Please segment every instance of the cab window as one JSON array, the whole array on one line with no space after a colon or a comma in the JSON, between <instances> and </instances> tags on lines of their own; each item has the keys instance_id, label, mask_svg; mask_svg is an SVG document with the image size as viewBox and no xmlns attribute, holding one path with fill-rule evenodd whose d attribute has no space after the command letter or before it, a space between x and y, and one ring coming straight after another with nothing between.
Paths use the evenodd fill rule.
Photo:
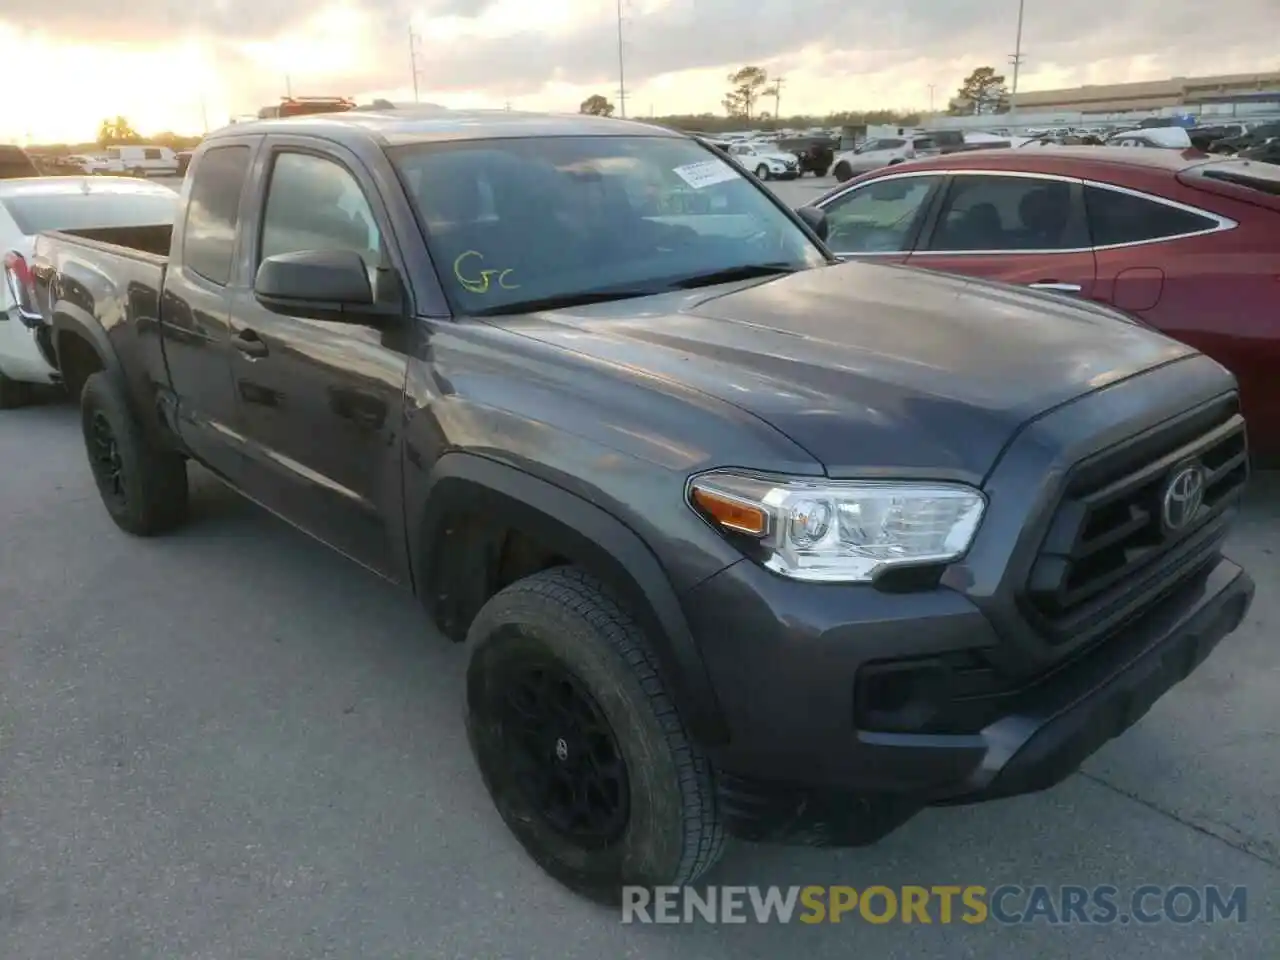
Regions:
<instances>
[{"instance_id":1,"label":"cab window","mask_svg":"<svg viewBox=\"0 0 1280 960\"><path fill-rule=\"evenodd\" d=\"M371 207L357 181L344 167L333 161L306 153L280 152L275 159L269 183L262 223L259 260L280 254L316 250L357 252L372 269L380 263L381 239Z\"/></svg>"},{"instance_id":2,"label":"cab window","mask_svg":"<svg viewBox=\"0 0 1280 960\"><path fill-rule=\"evenodd\" d=\"M206 280L218 285L226 285L229 280L237 230L238 214L243 187L249 170L250 150L246 145L212 147L204 151L197 164L187 207L182 255L185 267Z\"/></svg>"}]
</instances>

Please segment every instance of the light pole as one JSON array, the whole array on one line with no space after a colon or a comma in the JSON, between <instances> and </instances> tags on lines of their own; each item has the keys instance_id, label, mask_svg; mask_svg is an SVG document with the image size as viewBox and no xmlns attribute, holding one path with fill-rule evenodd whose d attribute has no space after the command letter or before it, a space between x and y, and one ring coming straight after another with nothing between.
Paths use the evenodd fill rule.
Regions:
<instances>
[{"instance_id":1,"label":"light pole","mask_svg":"<svg viewBox=\"0 0 1280 960\"><path fill-rule=\"evenodd\" d=\"M415 104L419 102L419 75L416 58L416 39L411 22L408 34L410 63L413 82L414 100Z\"/></svg>"},{"instance_id":2,"label":"light pole","mask_svg":"<svg viewBox=\"0 0 1280 960\"><path fill-rule=\"evenodd\" d=\"M621 118L626 119L626 95L624 61L623 20L623 0L617 0L616 6L617 14L617 37L619 81L619 108Z\"/></svg>"},{"instance_id":3,"label":"light pole","mask_svg":"<svg viewBox=\"0 0 1280 960\"><path fill-rule=\"evenodd\" d=\"M1021 54L1025 0L1019 0L1015 47L1015 51L1012 57L1013 74L1010 95L1009 111L1011 118L1016 117L1017 109L1017 96L1020 67L1023 59Z\"/></svg>"}]
</instances>

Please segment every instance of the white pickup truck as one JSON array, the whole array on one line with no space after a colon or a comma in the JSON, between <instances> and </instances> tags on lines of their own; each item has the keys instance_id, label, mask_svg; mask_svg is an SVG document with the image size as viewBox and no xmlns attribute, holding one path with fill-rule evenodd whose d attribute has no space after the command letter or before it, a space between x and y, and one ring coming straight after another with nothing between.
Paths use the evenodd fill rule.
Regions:
<instances>
[{"instance_id":1,"label":"white pickup truck","mask_svg":"<svg viewBox=\"0 0 1280 960\"><path fill-rule=\"evenodd\" d=\"M3 263L3 282L0 286L0 408L8 409L28 402L33 386L59 383L56 360L47 332L32 301L33 280L28 263L36 235L45 230L61 230L89 239L107 240L138 226L159 222L174 215L178 194L171 188L132 178L68 177L31 177L0 181L0 247Z\"/></svg>"}]
</instances>

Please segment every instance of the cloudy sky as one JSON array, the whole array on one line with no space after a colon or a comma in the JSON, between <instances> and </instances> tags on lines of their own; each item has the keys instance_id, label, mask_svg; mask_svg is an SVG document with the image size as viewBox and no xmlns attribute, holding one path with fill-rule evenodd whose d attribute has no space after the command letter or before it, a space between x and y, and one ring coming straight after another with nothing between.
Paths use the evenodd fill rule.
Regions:
<instances>
[{"instance_id":1,"label":"cloudy sky","mask_svg":"<svg viewBox=\"0 0 1280 960\"><path fill-rule=\"evenodd\" d=\"M331 4L307 0L58 0L47 4L4 4L0 11L0 40L8 75L26 80L0 113L0 138L33 142L89 139L104 116L122 114L143 132L196 132L279 99L289 81L295 94L412 99L409 27L417 34L420 97L454 107L511 105L518 109L572 110L593 91L615 98L618 82L616 0L344 0ZM928 108L932 84L939 109L973 66L1004 66L1015 45L1016 0L623 0L629 114L719 111L727 72L751 62L785 77L782 113L890 107ZM1275 29L1280 26L1280 0L1026 0L1023 90L1215 73L1280 69Z\"/></svg>"}]
</instances>

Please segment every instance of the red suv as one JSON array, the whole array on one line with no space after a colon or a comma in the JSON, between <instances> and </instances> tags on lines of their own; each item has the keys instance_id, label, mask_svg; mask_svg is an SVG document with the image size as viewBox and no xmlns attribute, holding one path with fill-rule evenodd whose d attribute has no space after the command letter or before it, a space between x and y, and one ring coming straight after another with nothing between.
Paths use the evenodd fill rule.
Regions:
<instances>
[{"instance_id":1,"label":"red suv","mask_svg":"<svg viewBox=\"0 0 1280 960\"><path fill-rule=\"evenodd\" d=\"M1110 304L1217 359L1238 376L1255 453L1272 460L1280 458L1280 166L1171 150L1082 147L982 151L954 154L893 166L845 183L815 202L826 213L828 246L844 258L863 258L976 276L1084 297Z\"/></svg>"}]
</instances>

